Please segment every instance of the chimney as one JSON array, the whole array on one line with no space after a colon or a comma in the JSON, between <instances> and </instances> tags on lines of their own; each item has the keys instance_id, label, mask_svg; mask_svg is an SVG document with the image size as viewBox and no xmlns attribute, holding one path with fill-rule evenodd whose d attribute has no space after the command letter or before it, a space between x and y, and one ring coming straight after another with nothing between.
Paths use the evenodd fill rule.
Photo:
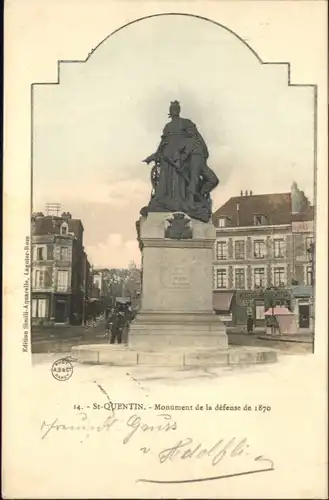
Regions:
<instances>
[{"instance_id":1,"label":"chimney","mask_svg":"<svg viewBox=\"0 0 329 500\"><path fill-rule=\"evenodd\" d=\"M240 197L244 196L243 195L243 191L241 189L240 193Z\"/></svg>"},{"instance_id":2,"label":"chimney","mask_svg":"<svg viewBox=\"0 0 329 500\"><path fill-rule=\"evenodd\" d=\"M61 216L63 219L67 219L68 220L72 218L72 216L70 212L63 212Z\"/></svg>"},{"instance_id":3,"label":"chimney","mask_svg":"<svg viewBox=\"0 0 329 500\"><path fill-rule=\"evenodd\" d=\"M32 213L32 218L34 219L42 217L44 217L44 214L41 212L36 212Z\"/></svg>"},{"instance_id":4,"label":"chimney","mask_svg":"<svg viewBox=\"0 0 329 500\"><path fill-rule=\"evenodd\" d=\"M248 192L249 191L245 190L245 196L248 196Z\"/></svg>"},{"instance_id":5,"label":"chimney","mask_svg":"<svg viewBox=\"0 0 329 500\"><path fill-rule=\"evenodd\" d=\"M250 189L249 195L252 196L253 193Z\"/></svg>"}]
</instances>

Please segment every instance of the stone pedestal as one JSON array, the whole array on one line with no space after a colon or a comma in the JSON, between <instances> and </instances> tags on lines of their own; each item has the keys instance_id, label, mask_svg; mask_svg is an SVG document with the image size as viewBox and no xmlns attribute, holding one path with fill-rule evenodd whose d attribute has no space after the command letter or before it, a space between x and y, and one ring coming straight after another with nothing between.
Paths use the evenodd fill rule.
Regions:
<instances>
[{"instance_id":1,"label":"stone pedestal","mask_svg":"<svg viewBox=\"0 0 329 500\"><path fill-rule=\"evenodd\" d=\"M164 237L171 213L149 213L148 217L140 219L140 239L142 243L142 290L141 309L131 326L129 338L129 348L133 350L163 351L165 349L191 349L195 348L210 349L227 349L228 345L225 326L213 312L212 284L213 276L213 249L216 233L213 224L190 219L189 225L192 232L192 237L181 239Z\"/></svg>"}]
</instances>

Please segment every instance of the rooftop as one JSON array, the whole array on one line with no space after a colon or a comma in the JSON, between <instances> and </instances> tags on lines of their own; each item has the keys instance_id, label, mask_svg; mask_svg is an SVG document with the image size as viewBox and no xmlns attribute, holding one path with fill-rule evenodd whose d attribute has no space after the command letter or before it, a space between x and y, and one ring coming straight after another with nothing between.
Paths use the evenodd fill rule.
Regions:
<instances>
[{"instance_id":1,"label":"rooftop","mask_svg":"<svg viewBox=\"0 0 329 500\"><path fill-rule=\"evenodd\" d=\"M242 227L258 225L279 225L290 224L294 221L304 221L313 220L314 214L314 207L311 206L307 198L302 199L302 202L299 208L299 213L292 213L292 195L289 193L259 194L260 195L248 194L232 197L217 210L213 213L213 221L216 226L219 218L226 218L226 226L231 227L241 226Z\"/></svg>"},{"instance_id":2,"label":"rooftop","mask_svg":"<svg viewBox=\"0 0 329 500\"><path fill-rule=\"evenodd\" d=\"M63 217L48 215L44 216L38 214L36 217L32 216L32 223L34 227L33 231L33 235L39 236L41 235L56 234L60 234L60 229L63 223L66 222L68 226L68 231L72 233L78 237L83 231L83 227L82 223L80 219L75 219Z\"/></svg>"}]
</instances>

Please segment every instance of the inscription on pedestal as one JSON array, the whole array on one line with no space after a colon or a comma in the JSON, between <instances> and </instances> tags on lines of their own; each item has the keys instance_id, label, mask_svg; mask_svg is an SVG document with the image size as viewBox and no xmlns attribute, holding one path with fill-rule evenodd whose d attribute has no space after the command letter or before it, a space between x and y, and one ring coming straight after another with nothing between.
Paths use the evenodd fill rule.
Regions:
<instances>
[{"instance_id":1,"label":"inscription on pedestal","mask_svg":"<svg viewBox=\"0 0 329 500\"><path fill-rule=\"evenodd\" d=\"M162 276L162 283L164 288L172 291L177 290L188 290L191 285L188 273L185 266L178 266L178 265L171 268L163 269Z\"/></svg>"},{"instance_id":2,"label":"inscription on pedestal","mask_svg":"<svg viewBox=\"0 0 329 500\"><path fill-rule=\"evenodd\" d=\"M187 289L190 287L190 283L188 273L186 273L186 269L182 266L176 266L172 271L171 282L172 280L172 285L174 288Z\"/></svg>"},{"instance_id":3,"label":"inscription on pedestal","mask_svg":"<svg viewBox=\"0 0 329 500\"><path fill-rule=\"evenodd\" d=\"M213 242L215 238L215 231L213 225L193 220L193 235L191 239L179 240L164 238L163 228L168 217L167 213L160 214L150 213L141 226L141 233L142 239L145 244L143 250L143 285L142 308L145 311L160 313L203 313L212 314L213 307L212 288ZM179 245L172 245L172 243L179 243ZM198 243L197 247L191 243ZM200 245L201 241L205 245Z\"/></svg>"}]
</instances>

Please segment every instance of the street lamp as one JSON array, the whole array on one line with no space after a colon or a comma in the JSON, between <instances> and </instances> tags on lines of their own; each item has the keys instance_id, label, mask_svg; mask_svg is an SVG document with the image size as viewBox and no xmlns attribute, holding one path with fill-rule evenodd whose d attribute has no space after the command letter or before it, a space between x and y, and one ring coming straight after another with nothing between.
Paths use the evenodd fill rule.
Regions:
<instances>
[{"instance_id":1,"label":"street lamp","mask_svg":"<svg viewBox=\"0 0 329 500\"><path fill-rule=\"evenodd\" d=\"M314 277L315 279L314 272L314 268L315 246L314 242L311 242L308 248L307 247L308 258L311 264L311 286L314 286Z\"/></svg>"},{"instance_id":2,"label":"street lamp","mask_svg":"<svg viewBox=\"0 0 329 500\"><path fill-rule=\"evenodd\" d=\"M310 309L310 316L312 319L312 323L314 320L314 297L315 277L315 245L313 241L312 241L307 249L308 257L311 264L311 286Z\"/></svg>"}]
</instances>

